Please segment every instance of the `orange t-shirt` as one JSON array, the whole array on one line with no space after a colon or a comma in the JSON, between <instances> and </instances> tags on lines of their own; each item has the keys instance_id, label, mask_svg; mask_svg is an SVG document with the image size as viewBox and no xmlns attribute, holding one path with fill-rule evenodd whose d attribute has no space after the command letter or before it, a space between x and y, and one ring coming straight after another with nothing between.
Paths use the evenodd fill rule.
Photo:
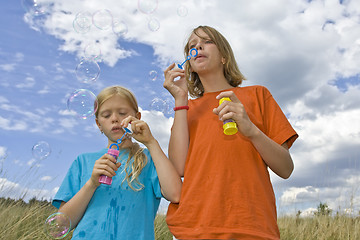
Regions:
<instances>
[{"instance_id":1,"label":"orange t-shirt","mask_svg":"<svg viewBox=\"0 0 360 240\"><path fill-rule=\"evenodd\" d=\"M223 133L222 123L212 111L220 102L215 98L220 92L205 93L201 98L189 100L188 123L190 138L188 153L185 166L183 187L179 204L170 203L167 214L167 222L170 230L177 239L279 239L280 235L278 230L275 198L267 166L251 142L239 133L229 136ZM298 136L290 124L280 108L268 90L261 86L252 86L250 87L237 87L231 89L243 104L250 119L255 125L269 137L279 144L287 142L289 148Z\"/></svg>"}]
</instances>

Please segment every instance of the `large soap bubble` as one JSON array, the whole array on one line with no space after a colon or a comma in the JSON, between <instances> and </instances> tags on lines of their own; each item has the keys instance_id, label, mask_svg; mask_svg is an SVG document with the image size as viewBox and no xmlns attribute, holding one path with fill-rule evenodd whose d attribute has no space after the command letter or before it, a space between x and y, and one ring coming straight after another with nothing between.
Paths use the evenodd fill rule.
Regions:
<instances>
[{"instance_id":1,"label":"large soap bubble","mask_svg":"<svg viewBox=\"0 0 360 240\"><path fill-rule=\"evenodd\" d=\"M113 23L113 17L110 11L106 9L102 9L95 12L92 17L92 21L94 25L95 26L99 29L103 30L107 30L111 28Z\"/></svg>"},{"instance_id":2,"label":"large soap bubble","mask_svg":"<svg viewBox=\"0 0 360 240\"><path fill-rule=\"evenodd\" d=\"M42 160L46 158L50 155L51 151L50 144L44 141L38 141L32 148L32 153L33 157L39 160Z\"/></svg>"},{"instance_id":3,"label":"large soap bubble","mask_svg":"<svg viewBox=\"0 0 360 240\"><path fill-rule=\"evenodd\" d=\"M46 219L45 224L45 233L50 237L54 239L61 239L67 236L71 229L71 221L69 217L63 213L59 212L58 212L51 215Z\"/></svg>"},{"instance_id":4,"label":"large soap bubble","mask_svg":"<svg viewBox=\"0 0 360 240\"><path fill-rule=\"evenodd\" d=\"M154 12L157 9L158 5L158 0L138 0L138 9L142 12L146 14L150 14Z\"/></svg>"},{"instance_id":5,"label":"large soap bubble","mask_svg":"<svg viewBox=\"0 0 360 240\"><path fill-rule=\"evenodd\" d=\"M68 110L71 112L75 113L79 118L86 119L91 116L96 112L98 105L97 99L96 95L89 90L85 89L78 89L72 93L68 99L67 104Z\"/></svg>"},{"instance_id":6,"label":"large soap bubble","mask_svg":"<svg viewBox=\"0 0 360 240\"><path fill-rule=\"evenodd\" d=\"M75 70L76 76L79 81L86 83L90 83L96 81L100 74L100 68L98 64L95 60L96 59L84 59L78 64Z\"/></svg>"},{"instance_id":7,"label":"large soap bubble","mask_svg":"<svg viewBox=\"0 0 360 240\"><path fill-rule=\"evenodd\" d=\"M87 12L81 12L77 14L73 22L73 27L76 32L84 34L90 31L92 23L92 17L91 13Z\"/></svg>"}]
</instances>

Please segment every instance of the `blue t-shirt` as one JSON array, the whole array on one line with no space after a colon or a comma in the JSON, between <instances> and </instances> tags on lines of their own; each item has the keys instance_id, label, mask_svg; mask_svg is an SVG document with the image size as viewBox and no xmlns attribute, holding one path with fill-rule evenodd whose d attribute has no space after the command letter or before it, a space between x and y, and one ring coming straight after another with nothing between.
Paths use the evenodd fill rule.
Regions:
<instances>
[{"instance_id":1,"label":"blue t-shirt","mask_svg":"<svg viewBox=\"0 0 360 240\"><path fill-rule=\"evenodd\" d=\"M144 148L144 153L147 157L147 164L143 169L138 179L145 186L142 190L136 192L129 187L126 181L122 182L125 176L124 167L129 154L121 149L118 161L122 162L121 166L114 177L111 185L101 184L94 193L82 218L73 233L72 239L82 240L97 239L105 240L134 239L143 239L150 240L154 239L154 221L162 195L156 170L150 154L148 150ZM104 149L98 152L82 154L73 162L52 203L55 207L59 208L62 201L68 202L85 184L90 179L93 169L96 160L106 153L108 149Z\"/></svg>"}]
</instances>

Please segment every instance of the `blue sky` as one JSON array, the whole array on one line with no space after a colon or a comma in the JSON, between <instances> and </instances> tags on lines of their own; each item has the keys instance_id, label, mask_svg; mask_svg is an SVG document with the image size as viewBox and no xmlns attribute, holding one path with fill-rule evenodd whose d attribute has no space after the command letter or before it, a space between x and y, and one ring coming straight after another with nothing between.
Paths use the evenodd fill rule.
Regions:
<instances>
[{"instance_id":1,"label":"blue sky","mask_svg":"<svg viewBox=\"0 0 360 240\"><path fill-rule=\"evenodd\" d=\"M143 0L139 3L149 3L146 9L140 9L137 1L128 0L86 1L39 1L53 3L43 16L36 16L26 11L20 1L5 1L1 8L0 21L2 25L0 32L0 167L0 196L19 197L23 196L28 199L34 196L50 199L56 191L72 162L79 153L97 150L106 146L106 140L95 126L93 117L80 119L67 109L66 102L72 92L78 89L87 89L96 94L105 86L119 84L131 89L136 95L144 117L166 153L172 118L171 111L156 111L150 104L155 99L170 101L169 106L173 106L170 96L163 87L163 71L171 62L183 62L182 48L190 30L199 25L210 25L221 31L232 45L239 67L248 80L243 85L264 85L270 90L300 136L291 150L295 166L294 174L286 181L271 173L279 214L313 211L320 202L326 202L333 210L360 212L360 195L358 187L360 180L360 70L358 66L360 61L360 3L356 1L317 0L313 1L298 0L289 2L285 0L270 1L201 0L169 1ZM101 30L92 23L89 32L79 33L73 29L73 22L79 12L88 12L90 16L107 8L115 20L124 22L128 31L119 37L111 29ZM75 69L85 55L84 50L90 44L97 44L101 50L99 78L89 84L76 79ZM32 147L40 141L46 141L52 149L50 155L44 159L35 159L32 154ZM157 77L154 81L148 74L152 71L157 71Z\"/></svg>"}]
</instances>

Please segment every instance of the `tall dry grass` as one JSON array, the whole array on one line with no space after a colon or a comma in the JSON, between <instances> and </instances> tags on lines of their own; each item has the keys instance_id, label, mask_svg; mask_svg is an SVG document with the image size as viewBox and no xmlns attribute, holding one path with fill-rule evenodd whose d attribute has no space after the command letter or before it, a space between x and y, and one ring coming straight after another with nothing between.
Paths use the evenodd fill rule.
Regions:
<instances>
[{"instance_id":1,"label":"tall dry grass","mask_svg":"<svg viewBox=\"0 0 360 240\"><path fill-rule=\"evenodd\" d=\"M342 239L355 240L360 239L360 217L352 217L348 215L342 215L338 214L334 216L328 215L315 215L310 217L288 216L283 216L278 219L278 223L282 240L344 240ZM58 210L46 201L30 200L28 204L21 200L16 200L0 198L0 239L3 240L42 240L51 239L44 233L44 223L47 217ZM155 239L160 240L172 240L172 236L168 229L163 215L158 215L155 220ZM71 239L71 234L63 239Z\"/></svg>"},{"instance_id":2,"label":"tall dry grass","mask_svg":"<svg viewBox=\"0 0 360 240\"><path fill-rule=\"evenodd\" d=\"M341 215L339 214L335 216L325 215L321 215L309 217L298 217L294 216L290 217L281 217L278 219L278 223L281 235L281 239L286 240L356 240L360 239L360 217L351 217L348 215Z\"/></svg>"},{"instance_id":3,"label":"tall dry grass","mask_svg":"<svg viewBox=\"0 0 360 240\"><path fill-rule=\"evenodd\" d=\"M44 223L48 216L57 211L58 210L46 201L38 201L33 199L26 203L22 200L16 200L0 198L0 240L41 240L52 239L45 234ZM172 240L172 236L167 227L165 220L165 216L158 215L155 220L155 240ZM64 239L71 239L72 233L70 232Z\"/></svg>"}]
</instances>

